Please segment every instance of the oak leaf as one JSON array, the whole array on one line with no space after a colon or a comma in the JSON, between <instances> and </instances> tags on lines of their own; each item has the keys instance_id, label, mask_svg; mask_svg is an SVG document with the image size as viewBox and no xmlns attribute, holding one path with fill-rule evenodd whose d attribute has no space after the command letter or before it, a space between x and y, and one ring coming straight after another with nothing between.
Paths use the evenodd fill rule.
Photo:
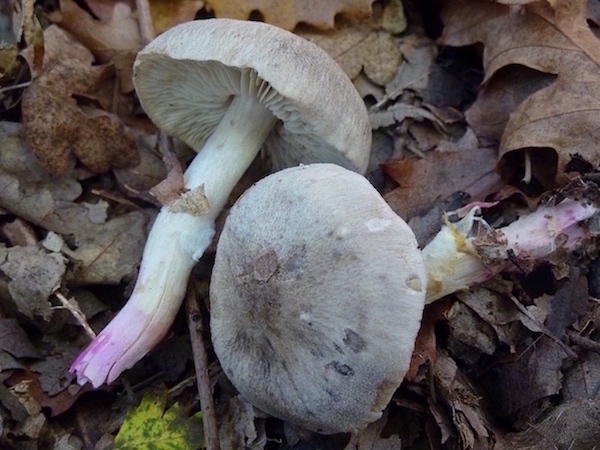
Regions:
<instances>
[{"instance_id":1,"label":"oak leaf","mask_svg":"<svg viewBox=\"0 0 600 450\"><path fill-rule=\"evenodd\" d=\"M600 125L600 43L588 25L585 0L559 0L535 3L506 6L489 2L472 0L448 3L442 14L445 27L441 40L444 45L460 46L482 43L484 47L483 60L485 72L482 93L467 115L468 122L481 134L495 139L501 134L499 168L505 179L515 183L522 177L528 179L525 167L528 161L532 161L532 178L546 189L559 181L572 154L578 154L594 166L600 163L600 153L597 149ZM508 73L519 66L529 69L529 77L520 80L517 92ZM528 74L520 68L521 74Z\"/></svg>"},{"instance_id":2,"label":"oak leaf","mask_svg":"<svg viewBox=\"0 0 600 450\"><path fill-rule=\"evenodd\" d=\"M205 2L214 10L216 17L225 17L244 20L250 18L251 14L257 12L261 14L265 22L270 23L285 29L292 30L301 22L323 29L332 29L334 25L334 19L337 14L343 14L357 18L367 18L370 14L373 0L331 0L327 1L317 0L306 0L300 1L288 0L284 1L276 0L210 0Z\"/></svg>"}]
</instances>

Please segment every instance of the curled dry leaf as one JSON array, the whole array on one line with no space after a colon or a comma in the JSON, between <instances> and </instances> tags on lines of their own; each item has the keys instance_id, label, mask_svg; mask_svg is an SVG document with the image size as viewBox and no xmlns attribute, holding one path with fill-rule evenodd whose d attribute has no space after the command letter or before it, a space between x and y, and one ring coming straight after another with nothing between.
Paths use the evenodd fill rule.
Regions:
<instances>
[{"instance_id":1,"label":"curled dry leaf","mask_svg":"<svg viewBox=\"0 0 600 450\"><path fill-rule=\"evenodd\" d=\"M251 13L259 12L267 23L270 23L285 29L292 30L301 22L323 29L330 29L334 27L334 19L337 14L343 14L357 18L365 18L370 16L372 0L332 0L328 1L314 0L295 1L291 0L278 1L266 0L209 0L205 2L214 10L216 17L224 17L244 20L249 18Z\"/></svg>"},{"instance_id":2,"label":"curled dry leaf","mask_svg":"<svg viewBox=\"0 0 600 450\"><path fill-rule=\"evenodd\" d=\"M62 46L63 50L59 57L54 50L47 55L56 55L56 60L49 56L44 63L45 70L27 89L22 100L22 113L27 141L46 169L56 176L64 175L71 164L71 151L90 170L97 173L107 172L112 166L121 167L137 163L139 158L135 139L116 116L97 108L78 106L75 96L90 98L114 72L112 66L92 66L93 56L77 42L68 37L64 31L52 26L45 31L47 46Z\"/></svg>"},{"instance_id":3,"label":"curled dry leaf","mask_svg":"<svg viewBox=\"0 0 600 450\"><path fill-rule=\"evenodd\" d=\"M571 1L559 0L551 3L541 2L516 8L488 2L470 0L461 2L449 2L441 15L445 25L441 41L446 45L459 46L483 43L485 76L482 94L467 116L470 124L479 132L493 138L502 131L499 159L499 167L505 179L514 182L524 176L527 150L536 148L532 164L533 178L545 188L551 187L557 176L561 176L572 154L577 153L593 165L600 163L600 154L597 149L600 126L600 73L597 68L600 61L599 42L588 26L584 0ZM527 67L534 76L505 91L513 75L509 75L514 65ZM501 91L505 97L499 101ZM549 85L555 75L557 80ZM498 111L490 115L488 111Z\"/></svg>"}]
</instances>

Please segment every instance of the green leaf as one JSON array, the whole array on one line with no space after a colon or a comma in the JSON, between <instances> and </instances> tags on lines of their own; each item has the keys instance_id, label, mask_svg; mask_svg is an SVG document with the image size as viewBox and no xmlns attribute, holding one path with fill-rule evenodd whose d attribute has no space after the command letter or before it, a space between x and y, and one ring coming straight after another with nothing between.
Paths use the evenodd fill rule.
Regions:
<instances>
[{"instance_id":1,"label":"green leaf","mask_svg":"<svg viewBox=\"0 0 600 450\"><path fill-rule=\"evenodd\" d=\"M132 449L139 450L193 450L205 447L201 415L201 411L192 417L187 417L179 404L175 404L165 411L167 399L167 391L163 389L160 393L146 393L138 407L129 411L119 432L115 439L113 449L118 450Z\"/></svg>"}]
</instances>

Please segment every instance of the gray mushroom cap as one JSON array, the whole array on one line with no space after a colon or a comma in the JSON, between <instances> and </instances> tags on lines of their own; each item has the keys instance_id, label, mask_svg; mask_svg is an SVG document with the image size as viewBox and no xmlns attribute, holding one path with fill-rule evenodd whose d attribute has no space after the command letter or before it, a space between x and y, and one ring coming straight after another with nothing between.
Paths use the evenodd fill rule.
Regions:
<instances>
[{"instance_id":1,"label":"gray mushroom cap","mask_svg":"<svg viewBox=\"0 0 600 450\"><path fill-rule=\"evenodd\" d=\"M134 83L142 106L153 121L168 134L179 138L198 151L226 111L234 95L257 95L260 100L279 120L262 147L276 169L304 162L332 162L362 173L366 170L371 140L371 130L365 105L347 76L331 57L316 45L292 33L264 23L223 19L210 19L190 22L176 26L154 40L138 54L134 68Z\"/></svg>"},{"instance_id":2,"label":"gray mushroom cap","mask_svg":"<svg viewBox=\"0 0 600 450\"><path fill-rule=\"evenodd\" d=\"M214 348L225 373L244 397L265 412L319 433L331 433L355 431L378 419L408 369L424 306L426 283L424 264L412 231L392 210L364 177L335 165L314 164L287 169L268 176L246 191L231 210L220 238L211 280L211 329Z\"/></svg>"}]
</instances>

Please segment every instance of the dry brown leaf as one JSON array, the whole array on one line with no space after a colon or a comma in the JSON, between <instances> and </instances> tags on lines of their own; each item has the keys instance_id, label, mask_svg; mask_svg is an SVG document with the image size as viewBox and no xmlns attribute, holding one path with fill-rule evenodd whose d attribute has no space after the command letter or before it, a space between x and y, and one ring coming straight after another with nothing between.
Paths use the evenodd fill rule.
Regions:
<instances>
[{"instance_id":1,"label":"dry brown leaf","mask_svg":"<svg viewBox=\"0 0 600 450\"><path fill-rule=\"evenodd\" d=\"M515 183L524 173L525 149L536 148L539 154L533 165L533 178L545 188L551 187L556 175L561 176L572 154L577 153L593 165L600 163L600 153L597 149L597 131L600 127L600 118L598 101L600 89L600 45L587 23L585 0L557 0L551 4L541 2L517 8L492 3L471 0L462 2L449 2L442 15L445 25L442 42L447 45L460 46L482 42L484 47L484 92L488 88L496 93L482 96L468 114L470 124L483 133L491 131L491 137L497 137L504 122L508 121L503 131L499 157L501 170L505 179ZM509 98L499 101L498 94L508 82L494 83L494 78L506 77L512 65L520 65L543 73L557 76L556 81L547 87L549 77L532 77L529 83L522 79L518 93L513 85ZM481 123L491 125L478 128ZM495 110L499 102L503 107Z\"/></svg>"},{"instance_id":2,"label":"dry brown leaf","mask_svg":"<svg viewBox=\"0 0 600 450\"><path fill-rule=\"evenodd\" d=\"M434 151L428 153L425 159L417 159L411 158L385 163L383 167L386 173L399 184L398 188L385 195L386 200L395 212L406 220L414 216L423 214L433 205L434 201L444 195L448 196L457 191L462 191L470 195L474 201L481 200L498 186L499 180L495 172L495 165L496 153L493 149L483 148L475 148L468 150L446 152Z\"/></svg>"},{"instance_id":3,"label":"dry brown leaf","mask_svg":"<svg viewBox=\"0 0 600 450\"><path fill-rule=\"evenodd\" d=\"M245 448L249 450L262 450L265 448L266 438L264 434L264 428L259 426L260 421L259 418L264 417L264 414L255 409L252 405L240 396L230 396L227 401L218 411L219 429L219 436L222 448L227 449Z\"/></svg>"},{"instance_id":4,"label":"dry brown leaf","mask_svg":"<svg viewBox=\"0 0 600 450\"><path fill-rule=\"evenodd\" d=\"M393 434L387 437L387 433L383 433L384 427L386 426L388 419L387 408L382 417L376 421L370 424L364 429L357 433L353 433L348 443L344 448L344 450L402 450L402 440L397 434Z\"/></svg>"},{"instance_id":5,"label":"dry brown leaf","mask_svg":"<svg viewBox=\"0 0 600 450\"><path fill-rule=\"evenodd\" d=\"M461 446L466 449L483 448L488 448L490 438L489 425L482 406L482 399L475 391L473 387L458 367L455 361L444 352L439 352L434 368L434 372L436 380L436 385L442 397L452 411L452 419L461 439Z\"/></svg>"},{"instance_id":6,"label":"dry brown leaf","mask_svg":"<svg viewBox=\"0 0 600 450\"><path fill-rule=\"evenodd\" d=\"M441 300L427 306L424 312L422 322L415 343L415 347L411 359L410 368L405 376L405 380L410 381L415 381L419 372L420 367L429 363L435 363L437 356L437 341L435 333L435 329L438 323L445 320L445 315L451 305L448 300Z\"/></svg>"},{"instance_id":7,"label":"dry brown leaf","mask_svg":"<svg viewBox=\"0 0 600 450\"><path fill-rule=\"evenodd\" d=\"M261 14L265 22L273 24L285 29L292 30L301 22L323 29L332 29L334 25L334 19L337 14L344 14L352 17L364 19L370 15L372 0L332 0L328 1L316 0L306 0L302 1L286 0L209 0L205 2L214 10L216 17L225 17L244 20L249 18L252 12L257 12Z\"/></svg>"},{"instance_id":8,"label":"dry brown leaf","mask_svg":"<svg viewBox=\"0 0 600 450\"><path fill-rule=\"evenodd\" d=\"M138 162L137 144L134 138L117 117L97 108L79 107L73 95L92 97L113 73L112 66L92 66L93 56L83 47L54 25L46 30L45 35L49 50L44 63L45 71L27 88L22 101L22 111L27 140L38 157L50 172L58 176L63 175L68 169L71 163L71 153L75 154L87 168L96 173L106 172L113 166L126 166ZM55 49L62 45L62 55Z\"/></svg>"}]
</instances>

